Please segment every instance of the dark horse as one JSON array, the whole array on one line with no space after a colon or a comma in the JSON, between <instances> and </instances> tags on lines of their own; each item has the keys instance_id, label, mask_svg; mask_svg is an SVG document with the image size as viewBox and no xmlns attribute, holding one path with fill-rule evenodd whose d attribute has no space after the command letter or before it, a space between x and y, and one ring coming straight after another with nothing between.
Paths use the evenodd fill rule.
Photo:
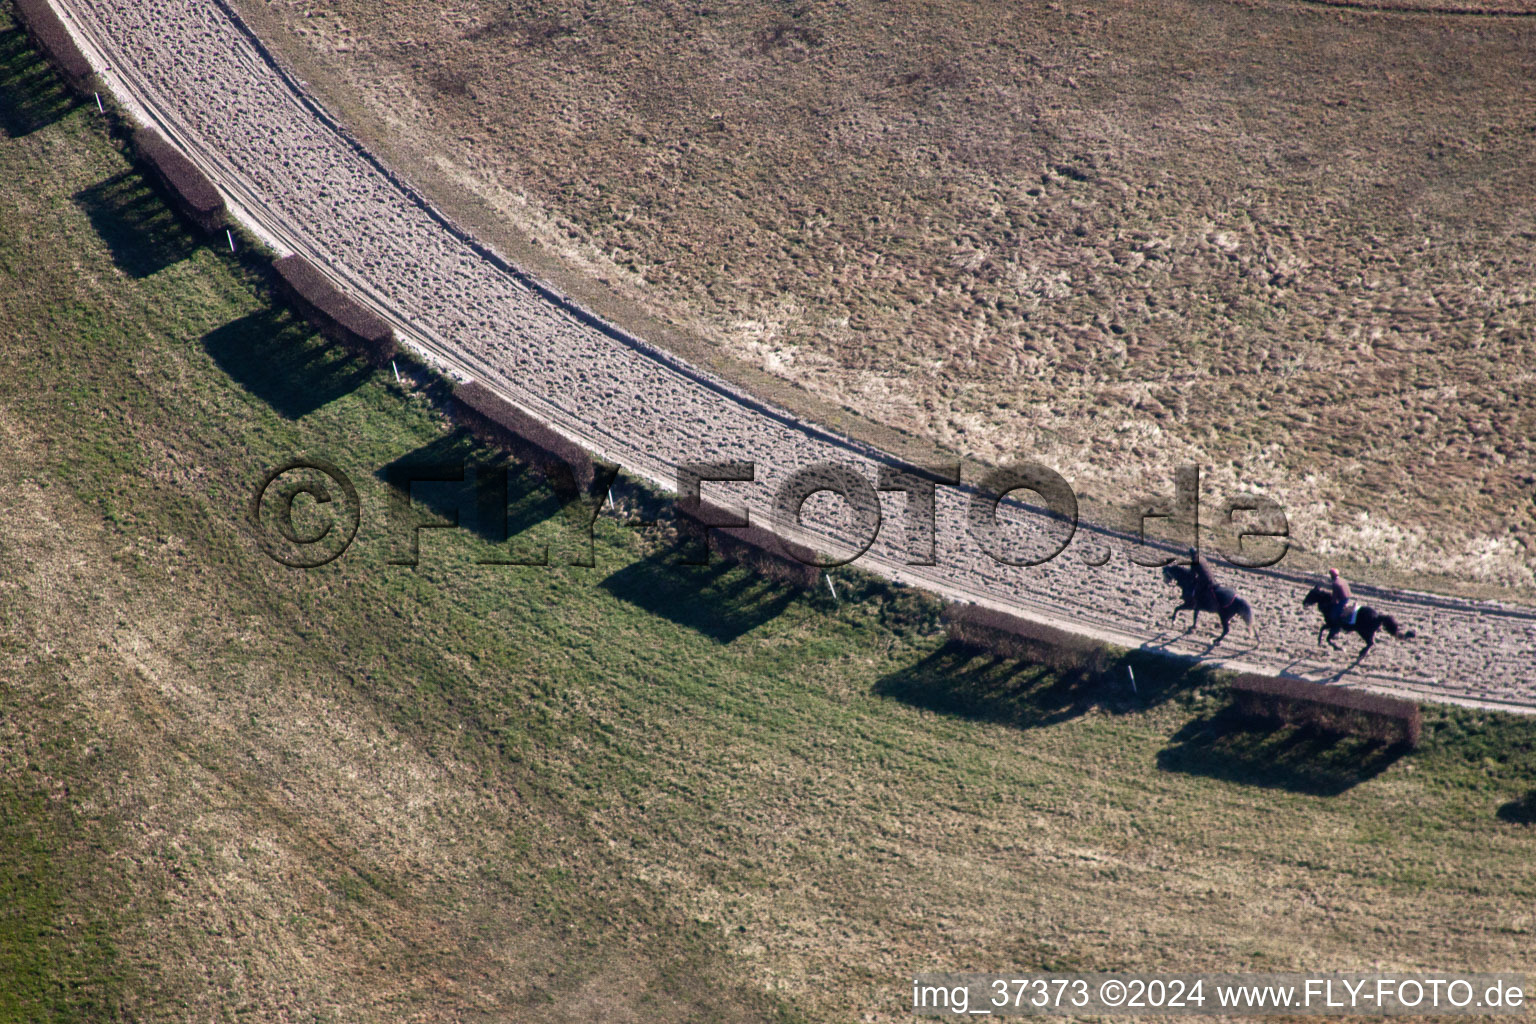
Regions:
<instances>
[{"instance_id":1,"label":"dark horse","mask_svg":"<svg viewBox=\"0 0 1536 1024\"><path fill-rule=\"evenodd\" d=\"M1411 639L1417 634L1412 629L1399 633L1398 623L1392 616L1379 613L1372 607L1360 604L1353 624L1335 619L1333 611L1333 598L1330 589L1315 585L1303 600L1303 606L1318 606L1325 620L1318 633L1318 644L1322 644L1325 630L1329 644L1337 648L1335 639L1340 631L1352 631L1358 633L1366 643L1361 650L1361 656L1373 646L1376 632L1384 627L1389 635L1403 639Z\"/></svg>"},{"instance_id":2,"label":"dark horse","mask_svg":"<svg viewBox=\"0 0 1536 1024\"><path fill-rule=\"evenodd\" d=\"M1231 588L1218 586L1206 591L1197 603L1194 595L1195 583L1195 573L1192 568L1180 565L1168 565L1163 568L1164 580L1179 585L1183 596L1182 603L1174 610L1172 618L1176 619L1180 611L1188 609L1194 612L1191 631L1197 626L1199 612L1205 611L1217 614L1222 622L1222 633L1214 643L1219 643L1229 633L1230 621L1234 616L1240 616L1248 626L1254 639L1258 639L1258 631L1254 624L1251 606Z\"/></svg>"}]
</instances>

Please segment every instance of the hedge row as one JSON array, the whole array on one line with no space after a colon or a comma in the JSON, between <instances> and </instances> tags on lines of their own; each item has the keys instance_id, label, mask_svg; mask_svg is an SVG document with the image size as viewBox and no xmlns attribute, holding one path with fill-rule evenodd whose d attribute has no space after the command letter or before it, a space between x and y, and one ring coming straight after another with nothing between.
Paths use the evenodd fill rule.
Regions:
<instances>
[{"instance_id":1,"label":"hedge row","mask_svg":"<svg viewBox=\"0 0 1536 1024\"><path fill-rule=\"evenodd\" d=\"M47 0L13 0L15 12L36 47L54 67L72 90L83 96L89 96L93 91L93 69Z\"/></svg>"},{"instance_id":2,"label":"hedge row","mask_svg":"<svg viewBox=\"0 0 1536 1024\"><path fill-rule=\"evenodd\" d=\"M132 137L133 149L168 192L174 205L200 228L209 233L220 231L226 224L225 204L222 197L209 178L153 128L135 128Z\"/></svg>"},{"instance_id":3,"label":"hedge row","mask_svg":"<svg viewBox=\"0 0 1536 1024\"><path fill-rule=\"evenodd\" d=\"M584 492L594 485L596 470L591 456L587 451L499 396L477 380L453 388L454 418L488 442L510 451L524 461L541 467L562 464L570 469L576 485Z\"/></svg>"},{"instance_id":4,"label":"hedge row","mask_svg":"<svg viewBox=\"0 0 1536 1024\"><path fill-rule=\"evenodd\" d=\"M782 538L768 529L756 525L720 528L714 524L737 521L739 517L724 508L701 501L678 501L677 512L686 529L696 537L703 538L707 527L714 551L723 557L747 566L775 579L809 589L818 585L821 570L809 562L815 561L815 553L810 549Z\"/></svg>"},{"instance_id":5,"label":"hedge row","mask_svg":"<svg viewBox=\"0 0 1536 1024\"><path fill-rule=\"evenodd\" d=\"M1105 671L1109 667L1110 654L1106 645L1061 629L977 605L953 603L946 606L943 619L947 633L952 640L1006 657L1023 658L1058 669L1095 674Z\"/></svg>"},{"instance_id":6,"label":"hedge row","mask_svg":"<svg viewBox=\"0 0 1536 1024\"><path fill-rule=\"evenodd\" d=\"M586 491L593 486L597 470L593 459L587 451L496 394L477 380L454 387L452 417L485 441L509 451L522 460L541 467L561 465L569 468L578 487ZM713 528L708 531L712 549L722 557L741 563L773 578L809 589L817 586L821 570L808 563L815 558L812 550L785 540L763 527L751 525L739 528ZM726 509L708 503L679 501L675 507L684 530L701 539L714 524L733 521L736 517Z\"/></svg>"},{"instance_id":7,"label":"hedge row","mask_svg":"<svg viewBox=\"0 0 1536 1024\"><path fill-rule=\"evenodd\" d=\"M296 306L322 333L366 357L375 366L385 366L398 353L393 331L383 319L340 291L308 261L296 255L282 258L272 264L275 273Z\"/></svg>"},{"instance_id":8,"label":"hedge row","mask_svg":"<svg viewBox=\"0 0 1536 1024\"><path fill-rule=\"evenodd\" d=\"M132 131L133 150L169 193L173 205L206 232L216 232L225 226L225 207L223 199L211 181L188 159L154 130L140 127ZM13 0L16 14L36 47L58 72L72 90L83 96L91 95L97 89L92 68L47 0Z\"/></svg>"},{"instance_id":9,"label":"hedge row","mask_svg":"<svg viewBox=\"0 0 1536 1024\"><path fill-rule=\"evenodd\" d=\"M1421 738L1422 723L1420 707L1412 701L1357 690L1334 687L1305 680L1244 674L1237 677L1230 685L1236 697L1235 706L1244 716L1280 724L1309 725L1328 732L1358 735L1411 748L1417 746Z\"/></svg>"},{"instance_id":10,"label":"hedge row","mask_svg":"<svg viewBox=\"0 0 1536 1024\"><path fill-rule=\"evenodd\" d=\"M589 453L475 381L454 388L454 415L479 436L539 466L563 465L570 470L578 488L591 489L597 472ZM398 354L395 336L387 322L335 287L318 269L300 256L291 256L274 261L273 272L296 308L324 334L369 359L376 367L385 365ZM214 184L188 159L153 129L137 128L131 137L134 151L166 189L176 207L203 230L213 232L227 225L227 210ZM809 588L819 583L820 569L807 563L813 554L759 526L710 531L715 550L723 557L748 565L774 578ZM93 92L92 69L47 0L12 0L30 38L76 92L88 96ZM722 508L700 505L691 514L679 507L680 515L702 534L704 523L731 518Z\"/></svg>"}]
</instances>

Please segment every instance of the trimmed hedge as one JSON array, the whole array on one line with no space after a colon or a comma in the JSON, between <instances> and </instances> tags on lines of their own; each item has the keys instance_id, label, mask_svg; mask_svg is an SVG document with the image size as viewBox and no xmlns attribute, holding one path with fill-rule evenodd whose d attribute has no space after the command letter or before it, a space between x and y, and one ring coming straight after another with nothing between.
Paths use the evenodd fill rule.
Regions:
<instances>
[{"instance_id":1,"label":"trimmed hedge","mask_svg":"<svg viewBox=\"0 0 1536 1024\"><path fill-rule=\"evenodd\" d=\"M140 127L134 130L132 140L133 149L164 187L177 208L205 232L212 233L222 229L227 221L223 198L210 180L184 155L153 129Z\"/></svg>"},{"instance_id":2,"label":"trimmed hedge","mask_svg":"<svg viewBox=\"0 0 1536 1024\"><path fill-rule=\"evenodd\" d=\"M947 633L952 640L1007 657L1022 658L1060 670L1077 671L1087 674L1101 673L1109 667L1110 651L1104 644L1061 629L977 605L953 603L944 607L943 620Z\"/></svg>"},{"instance_id":3,"label":"trimmed hedge","mask_svg":"<svg viewBox=\"0 0 1536 1024\"><path fill-rule=\"evenodd\" d=\"M1309 725L1327 732L1358 735L1411 748L1418 746L1422 730L1421 708L1413 701L1303 680L1244 674L1231 681L1237 710L1244 716L1282 724Z\"/></svg>"},{"instance_id":4,"label":"trimmed hedge","mask_svg":"<svg viewBox=\"0 0 1536 1024\"><path fill-rule=\"evenodd\" d=\"M591 454L496 394L478 381L455 386L453 416L478 436L492 444L510 451L524 461L544 468L556 464L568 467L577 486L584 492L594 485L596 471Z\"/></svg>"},{"instance_id":5,"label":"trimmed hedge","mask_svg":"<svg viewBox=\"0 0 1536 1024\"><path fill-rule=\"evenodd\" d=\"M47 0L13 0L15 13L24 26L33 43L58 72L71 89L81 96L89 96L93 91L93 69Z\"/></svg>"},{"instance_id":6,"label":"trimmed hedge","mask_svg":"<svg viewBox=\"0 0 1536 1024\"><path fill-rule=\"evenodd\" d=\"M593 487L597 469L591 454L506 400L477 380L454 387L452 416L481 439L509 451L521 460L540 467L563 466L569 469L578 487L586 491ZM810 589L819 583L820 569L803 561L815 557L811 550L784 540L758 525L738 528L713 528L709 533L715 553L779 580ZM706 526L733 519L731 512L708 503L677 502L676 510L683 529L702 539Z\"/></svg>"},{"instance_id":7,"label":"trimmed hedge","mask_svg":"<svg viewBox=\"0 0 1536 1024\"><path fill-rule=\"evenodd\" d=\"M365 356L375 366L385 366L398 353L393 331L384 320L339 290L307 260L295 255L275 260L272 267L281 284L301 311L322 333L348 348Z\"/></svg>"},{"instance_id":8,"label":"trimmed hedge","mask_svg":"<svg viewBox=\"0 0 1536 1024\"><path fill-rule=\"evenodd\" d=\"M802 545L795 544L760 526L719 527L714 524L732 521L738 517L726 509L700 500L696 502L679 501L676 506L679 519L693 536L703 539L707 526L714 551L723 557L754 569L777 580L808 589L814 588L820 580L820 568L806 563L815 558L815 553Z\"/></svg>"}]
</instances>

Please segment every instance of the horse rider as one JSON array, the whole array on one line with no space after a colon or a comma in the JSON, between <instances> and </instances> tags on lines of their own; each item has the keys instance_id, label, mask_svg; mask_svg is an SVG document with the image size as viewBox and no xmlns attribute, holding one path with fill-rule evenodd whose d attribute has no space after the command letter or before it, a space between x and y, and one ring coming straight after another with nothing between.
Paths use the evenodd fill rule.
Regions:
<instances>
[{"instance_id":1,"label":"horse rider","mask_svg":"<svg viewBox=\"0 0 1536 1024\"><path fill-rule=\"evenodd\" d=\"M1195 606L1200 607L1208 595L1213 606L1219 604L1215 581L1208 565L1195 547L1191 547L1189 551L1190 565L1194 575L1194 579L1191 597Z\"/></svg>"},{"instance_id":2,"label":"horse rider","mask_svg":"<svg viewBox=\"0 0 1536 1024\"><path fill-rule=\"evenodd\" d=\"M1341 576L1337 568L1329 568L1330 586L1333 603L1332 614L1334 621L1344 625L1353 625L1356 609L1349 586Z\"/></svg>"}]
</instances>

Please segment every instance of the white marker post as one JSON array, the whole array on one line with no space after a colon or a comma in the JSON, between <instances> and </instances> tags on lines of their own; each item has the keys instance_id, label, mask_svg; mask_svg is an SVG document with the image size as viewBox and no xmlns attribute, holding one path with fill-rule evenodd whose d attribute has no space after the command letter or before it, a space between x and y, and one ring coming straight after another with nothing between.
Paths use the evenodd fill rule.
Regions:
<instances>
[{"instance_id":1,"label":"white marker post","mask_svg":"<svg viewBox=\"0 0 1536 1024\"><path fill-rule=\"evenodd\" d=\"M233 254L236 251L235 244L232 234L232 230L227 228L226 233L230 250Z\"/></svg>"},{"instance_id":2,"label":"white marker post","mask_svg":"<svg viewBox=\"0 0 1536 1024\"><path fill-rule=\"evenodd\" d=\"M830 574L824 572L823 577L827 583L827 587L836 602L840 603L840 599L836 591Z\"/></svg>"},{"instance_id":3,"label":"white marker post","mask_svg":"<svg viewBox=\"0 0 1536 1024\"><path fill-rule=\"evenodd\" d=\"M98 109L100 113L104 114L104 108L98 91L94 94Z\"/></svg>"},{"instance_id":4,"label":"white marker post","mask_svg":"<svg viewBox=\"0 0 1536 1024\"><path fill-rule=\"evenodd\" d=\"M1139 694L1134 676L1134 673L1131 666L1127 665L1127 673L1134 693Z\"/></svg>"},{"instance_id":5,"label":"white marker post","mask_svg":"<svg viewBox=\"0 0 1536 1024\"><path fill-rule=\"evenodd\" d=\"M396 361L392 359L391 364L397 384L401 384L401 379Z\"/></svg>"},{"instance_id":6,"label":"white marker post","mask_svg":"<svg viewBox=\"0 0 1536 1024\"><path fill-rule=\"evenodd\" d=\"M612 487L610 486L607 493L608 507L610 511L614 510L615 504Z\"/></svg>"}]
</instances>

